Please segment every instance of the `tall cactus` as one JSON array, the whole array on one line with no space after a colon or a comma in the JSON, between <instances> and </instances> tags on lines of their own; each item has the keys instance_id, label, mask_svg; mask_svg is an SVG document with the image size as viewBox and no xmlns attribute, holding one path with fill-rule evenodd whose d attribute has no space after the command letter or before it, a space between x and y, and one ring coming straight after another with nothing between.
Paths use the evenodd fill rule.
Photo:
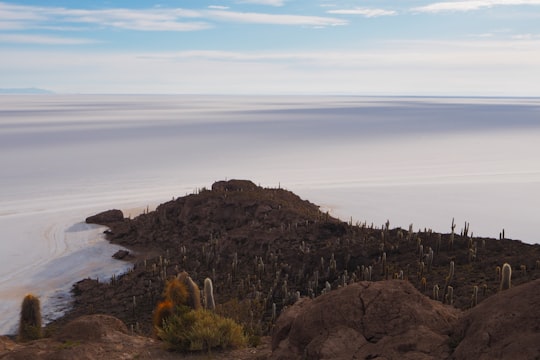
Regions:
<instances>
[{"instance_id":1,"label":"tall cactus","mask_svg":"<svg viewBox=\"0 0 540 360\"><path fill-rule=\"evenodd\" d=\"M184 271L178 275L178 279L186 285L188 290L188 294L187 305L195 310L201 309L200 290L196 283L192 280L188 273Z\"/></svg>"},{"instance_id":2,"label":"tall cactus","mask_svg":"<svg viewBox=\"0 0 540 360\"><path fill-rule=\"evenodd\" d=\"M504 263L502 269L501 279L500 288L501 291L504 290L511 288L511 281L512 271L511 267L508 263Z\"/></svg>"},{"instance_id":3,"label":"tall cactus","mask_svg":"<svg viewBox=\"0 0 540 360\"><path fill-rule=\"evenodd\" d=\"M37 339L41 337L41 330L42 325L41 318L40 302L38 298L31 294L29 294L24 297L21 308L19 327L18 336L19 341L28 341Z\"/></svg>"},{"instance_id":4,"label":"tall cactus","mask_svg":"<svg viewBox=\"0 0 540 360\"><path fill-rule=\"evenodd\" d=\"M204 287L205 305L206 309L213 310L215 310L215 304L213 290L213 286L212 281L209 277L204 280Z\"/></svg>"},{"instance_id":5,"label":"tall cactus","mask_svg":"<svg viewBox=\"0 0 540 360\"><path fill-rule=\"evenodd\" d=\"M446 299L447 293L451 290L448 288L451 288L450 284L454 276L455 265L454 261L451 261L448 275L445 280L445 284L443 294L443 300Z\"/></svg>"},{"instance_id":6,"label":"tall cactus","mask_svg":"<svg viewBox=\"0 0 540 360\"><path fill-rule=\"evenodd\" d=\"M178 278L174 278L166 282L164 293L164 298L171 301L174 306L186 305L188 298L188 291L187 287L184 282L180 281Z\"/></svg>"},{"instance_id":7,"label":"tall cactus","mask_svg":"<svg viewBox=\"0 0 540 360\"><path fill-rule=\"evenodd\" d=\"M453 305L453 288L452 286L448 286L447 291L447 293L445 297L446 303L450 305Z\"/></svg>"},{"instance_id":8,"label":"tall cactus","mask_svg":"<svg viewBox=\"0 0 540 360\"><path fill-rule=\"evenodd\" d=\"M476 306L478 303L478 286L474 285L476 286L473 286L473 292L471 300L471 308Z\"/></svg>"},{"instance_id":9,"label":"tall cactus","mask_svg":"<svg viewBox=\"0 0 540 360\"><path fill-rule=\"evenodd\" d=\"M439 287L436 283L433 288L433 299L435 300L439 300Z\"/></svg>"}]
</instances>

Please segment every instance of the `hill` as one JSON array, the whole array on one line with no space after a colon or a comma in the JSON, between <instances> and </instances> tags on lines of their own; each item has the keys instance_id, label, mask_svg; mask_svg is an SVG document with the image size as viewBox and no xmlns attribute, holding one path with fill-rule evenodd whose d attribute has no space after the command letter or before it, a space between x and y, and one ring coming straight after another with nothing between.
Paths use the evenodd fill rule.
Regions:
<instances>
[{"instance_id":1,"label":"hill","mask_svg":"<svg viewBox=\"0 0 540 360\"><path fill-rule=\"evenodd\" d=\"M134 268L129 273L105 282L101 279L85 279L74 285L74 307L68 315L51 325L52 330L84 314L106 314L120 318L133 332L143 335L152 335L151 314L160 298L166 280L184 270L200 285L207 276L213 280L218 311L243 323L255 338L273 333L277 318L284 308L289 307L301 297L314 298L348 284L396 279L405 280L422 294L446 306L466 310L498 293L500 284L500 267L507 262L513 267L512 283L513 287L540 278L540 245L531 245L508 239L472 238L466 223L461 231L439 234L427 229L419 231L391 227L389 222L378 227L372 224L344 222L320 211L317 206L284 189L262 188L248 181L233 180L214 184L211 189L202 189L197 193L175 199L161 205L154 211L127 220L120 211L108 211L86 220L108 226L107 236L110 241L130 249ZM476 301L471 301L475 286L478 291Z\"/></svg>"}]
</instances>

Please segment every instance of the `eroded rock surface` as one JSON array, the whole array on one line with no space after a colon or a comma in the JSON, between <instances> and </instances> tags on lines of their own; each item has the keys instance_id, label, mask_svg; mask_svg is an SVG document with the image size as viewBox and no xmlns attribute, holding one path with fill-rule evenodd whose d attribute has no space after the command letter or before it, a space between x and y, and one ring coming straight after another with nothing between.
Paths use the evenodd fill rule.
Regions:
<instances>
[{"instance_id":1,"label":"eroded rock surface","mask_svg":"<svg viewBox=\"0 0 540 360\"><path fill-rule=\"evenodd\" d=\"M452 357L454 359L540 359L540 280L536 280L504 291L487 299L471 310L465 313L460 320L453 336L455 343L459 343Z\"/></svg>"},{"instance_id":2,"label":"eroded rock surface","mask_svg":"<svg viewBox=\"0 0 540 360\"><path fill-rule=\"evenodd\" d=\"M461 311L432 300L420 294L409 282L395 280L378 282L363 282L352 284L319 297L314 300L301 300L290 308L278 319L272 342L273 352L272 359L279 360L308 358L309 359L444 359L450 356L449 335L452 325L457 319Z\"/></svg>"}]
</instances>

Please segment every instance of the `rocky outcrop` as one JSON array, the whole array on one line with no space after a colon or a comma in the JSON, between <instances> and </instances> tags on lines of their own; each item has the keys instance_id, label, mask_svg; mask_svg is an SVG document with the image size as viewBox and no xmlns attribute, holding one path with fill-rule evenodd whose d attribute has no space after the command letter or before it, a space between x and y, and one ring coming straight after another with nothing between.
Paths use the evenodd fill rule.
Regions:
<instances>
[{"instance_id":1,"label":"rocky outcrop","mask_svg":"<svg viewBox=\"0 0 540 360\"><path fill-rule=\"evenodd\" d=\"M127 334L128 330L125 324L115 317L103 315L88 315L76 319L64 326L55 336L55 338L62 342L71 341L97 341L105 339L109 337L114 337L116 333Z\"/></svg>"},{"instance_id":2,"label":"rocky outcrop","mask_svg":"<svg viewBox=\"0 0 540 360\"><path fill-rule=\"evenodd\" d=\"M102 315L90 315L78 318L57 329L54 329L54 334L49 338L23 343L16 343L6 337L0 337L0 360L73 360L129 359L152 360L172 360L176 359L205 360L209 358L208 353L180 354L168 351L159 340L132 334L121 320L110 316ZM232 351L224 351L213 354L212 359L231 360L266 359L270 352L268 341L264 342L256 349L240 349Z\"/></svg>"},{"instance_id":3,"label":"rocky outcrop","mask_svg":"<svg viewBox=\"0 0 540 360\"><path fill-rule=\"evenodd\" d=\"M21 345L8 344L3 350L0 346L0 357L4 360L39 359L50 360L79 359L84 360L107 359L154 359L157 353L163 353L158 342L149 338L138 336L129 335L125 325L118 319L104 315L93 315L81 317L69 323L51 338L42 339Z\"/></svg>"},{"instance_id":4,"label":"rocky outcrop","mask_svg":"<svg viewBox=\"0 0 540 360\"><path fill-rule=\"evenodd\" d=\"M274 360L303 359L430 359L439 359L448 358L450 354L449 335L452 325L458 318L460 311L432 300L422 295L408 281L392 281L355 283L331 292L312 300L301 300L287 310L277 321L272 342Z\"/></svg>"},{"instance_id":5,"label":"rocky outcrop","mask_svg":"<svg viewBox=\"0 0 540 360\"><path fill-rule=\"evenodd\" d=\"M540 279L535 281L509 289L487 299L476 307L465 313L456 327L453 337L454 343L459 342L452 357L454 359L477 359L481 360L502 359L540 359Z\"/></svg>"},{"instance_id":6,"label":"rocky outcrop","mask_svg":"<svg viewBox=\"0 0 540 360\"><path fill-rule=\"evenodd\" d=\"M246 191L255 190L259 187L252 182L248 180L231 180L227 181L221 181L215 182L212 186L212 191Z\"/></svg>"},{"instance_id":7,"label":"rocky outcrop","mask_svg":"<svg viewBox=\"0 0 540 360\"><path fill-rule=\"evenodd\" d=\"M85 219L86 223L93 224L107 225L112 223L121 222L125 219L122 211L115 209L111 209L92 216Z\"/></svg>"}]
</instances>

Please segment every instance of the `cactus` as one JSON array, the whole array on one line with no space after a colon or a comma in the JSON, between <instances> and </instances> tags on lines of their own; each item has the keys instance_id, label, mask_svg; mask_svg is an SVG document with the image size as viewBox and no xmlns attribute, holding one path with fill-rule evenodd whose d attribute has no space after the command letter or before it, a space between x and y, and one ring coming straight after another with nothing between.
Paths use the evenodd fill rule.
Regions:
<instances>
[{"instance_id":1,"label":"cactus","mask_svg":"<svg viewBox=\"0 0 540 360\"><path fill-rule=\"evenodd\" d=\"M325 283L325 290L326 292L330 292L331 290L331 285L327 280Z\"/></svg>"},{"instance_id":2,"label":"cactus","mask_svg":"<svg viewBox=\"0 0 540 360\"><path fill-rule=\"evenodd\" d=\"M478 286L474 285L476 286L473 286L473 292L471 300L471 308L476 306L478 302Z\"/></svg>"},{"instance_id":3,"label":"cactus","mask_svg":"<svg viewBox=\"0 0 540 360\"><path fill-rule=\"evenodd\" d=\"M433 262L434 254L434 253L433 249L429 248L429 251L426 258L427 262L427 272L429 273L431 270Z\"/></svg>"},{"instance_id":4,"label":"cactus","mask_svg":"<svg viewBox=\"0 0 540 360\"><path fill-rule=\"evenodd\" d=\"M31 294L29 294L24 297L21 308L19 327L18 336L19 341L26 341L35 340L41 337L41 319L40 302L38 298Z\"/></svg>"},{"instance_id":5,"label":"cactus","mask_svg":"<svg viewBox=\"0 0 540 360\"><path fill-rule=\"evenodd\" d=\"M447 293L445 297L446 303L450 305L453 305L453 288L452 286L448 286L447 289Z\"/></svg>"},{"instance_id":6,"label":"cactus","mask_svg":"<svg viewBox=\"0 0 540 360\"><path fill-rule=\"evenodd\" d=\"M337 270L337 263L334 256L334 253L332 253L331 258L329 264L329 270L328 268L329 273L329 277L332 278L334 277Z\"/></svg>"},{"instance_id":7,"label":"cactus","mask_svg":"<svg viewBox=\"0 0 540 360\"><path fill-rule=\"evenodd\" d=\"M164 323L173 313L174 308L174 304L170 300L166 300L159 303L156 308L153 315L153 321L154 329L157 331L163 327Z\"/></svg>"},{"instance_id":8,"label":"cactus","mask_svg":"<svg viewBox=\"0 0 540 360\"><path fill-rule=\"evenodd\" d=\"M447 291L450 291L451 286L449 286L454 276L454 272L455 266L454 261L451 261L450 264L449 274L448 275L445 279L445 283L443 296L443 300L446 300L446 298L448 295Z\"/></svg>"},{"instance_id":9,"label":"cactus","mask_svg":"<svg viewBox=\"0 0 540 360\"><path fill-rule=\"evenodd\" d=\"M448 273L447 281L448 283L452 280L454 276L454 272L455 266L454 261L451 261L450 264L449 275Z\"/></svg>"},{"instance_id":10,"label":"cactus","mask_svg":"<svg viewBox=\"0 0 540 360\"><path fill-rule=\"evenodd\" d=\"M200 289L193 281L189 276L187 272L183 272L178 275L178 279L186 285L188 292L187 305L193 309L197 310L201 308L200 293Z\"/></svg>"},{"instance_id":11,"label":"cactus","mask_svg":"<svg viewBox=\"0 0 540 360\"><path fill-rule=\"evenodd\" d=\"M215 304L213 292L213 286L212 281L209 277L204 280L204 290L205 308L211 310L215 310Z\"/></svg>"},{"instance_id":12,"label":"cactus","mask_svg":"<svg viewBox=\"0 0 540 360\"><path fill-rule=\"evenodd\" d=\"M465 223L463 231L463 235L466 239L468 236L468 235L470 223L466 222Z\"/></svg>"},{"instance_id":13,"label":"cactus","mask_svg":"<svg viewBox=\"0 0 540 360\"><path fill-rule=\"evenodd\" d=\"M165 299L169 300L175 306L186 305L188 301L188 295L189 297L188 290L186 284L177 278L174 278L166 282L165 289L163 295Z\"/></svg>"},{"instance_id":14,"label":"cactus","mask_svg":"<svg viewBox=\"0 0 540 360\"><path fill-rule=\"evenodd\" d=\"M439 299L439 287L436 283L433 288L433 299L438 301Z\"/></svg>"},{"instance_id":15,"label":"cactus","mask_svg":"<svg viewBox=\"0 0 540 360\"><path fill-rule=\"evenodd\" d=\"M501 277L500 290L506 290L510 288L511 288L511 281L512 271L511 267L508 263L504 263L502 269Z\"/></svg>"}]
</instances>

